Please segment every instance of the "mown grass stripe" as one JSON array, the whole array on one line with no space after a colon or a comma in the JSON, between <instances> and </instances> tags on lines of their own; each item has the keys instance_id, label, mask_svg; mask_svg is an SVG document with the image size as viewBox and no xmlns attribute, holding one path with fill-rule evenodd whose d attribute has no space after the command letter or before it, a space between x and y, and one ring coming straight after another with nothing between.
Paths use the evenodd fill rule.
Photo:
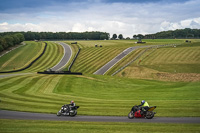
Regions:
<instances>
[{"instance_id":1,"label":"mown grass stripe","mask_svg":"<svg viewBox=\"0 0 200 133\"><path fill-rule=\"evenodd\" d=\"M20 88L10 91L12 90L10 90L3 94L1 92L1 95L7 97L18 100L25 101L35 101L39 102L38 101L42 102L42 101L47 103L48 102L54 100L52 101L60 101L61 99L60 97L59 100L51 97L47 98L44 96L47 94L43 93L40 98L38 95L39 94L33 93L35 92L31 90L36 87L34 86L36 85L32 85L33 82L34 82L38 85L39 89L42 85L40 84L41 82L38 83L38 82L40 78L40 81L45 82L45 80L42 80L46 77L44 76L38 76L28 81L25 81L28 83L26 84ZM33 86L27 88L27 86L30 86L31 85ZM10 87L11 86L7 86L9 89L13 89L8 87ZM36 95L36 96L33 95L37 94ZM54 76L50 77L51 78ZM38 81L36 81L37 79ZM59 102L55 102L57 103Z\"/></svg>"},{"instance_id":2,"label":"mown grass stripe","mask_svg":"<svg viewBox=\"0 0 200 133\"><path fill-rule=\"evenodd\" d=\"M0 62L5 63L7 61L11 62L9 63L8 63L5 69L1 71L6 71L16 69L22 68L31 60L36 57L36 56L40 51L42 45L38 43L26 42L28 44L21 47L18 49L12 51L8 54L4 56L1 58L0 59L1 61ZM12 57L15 60L11 60Z\"/></svg>"},{"instance_id":3,"label":"mown grass stripe","mask_svg":"<svg viewBox=\"0 0 200 133\"><path fill-rule=\"evenodd\" d=\"M43 70L46 65L44 65L48 62L49 58L53 51L52 45L47 45L47 49L43 57L38 60L37 63L35 63L31 70L32 71L34 71Z\"/></svg>"},{"instance_id":4,"label":"mown grass stripe","mask_svg":"<svg viewBox=\"0 0 200 133\"><path fill-rule=\"evenodd\" d=\"M76 63L75 68L72 70L79 71L88 73L92 73L95 70L97 69L92 70L92 68L96 68L96 66L99 66L103 65L102 62L104 62L104 64L109 61L112 58L119 52L116 51L121 51L121 49L119 48L114 48L116 49L111 48L107 48L103 49L105 48L97 49L98 48L94 49L98 51L95 51L95 53L91 55L88 54L86 54L90 56L83 58L76 59L79 61L75 62L75 65ZM108 58L105 58L108 54L113 55ZM87 53L83 53L86 51L83 51L82 56L80 55L82 58L84 54L85 54ZM76 64L77 62L79 64ZM101 65L99 65L100 63ZM99 68L101 67L97 67ZM89 68L89 72L88 70Z\"/></svg>"},{"instance_id":5,"label":"mown grass stripe","mask_svg":"<svg viewBox=\"0 0 200 133\"><path fill-rule=\"evenodd\" d=\"M22 81L28 78L26 77L19 77L21 78L16 78L13 80L7 80L9 81L0 86L0 91L4 90L9 89L9 88L19 84L22 82L24 82Z\"/></svg>"},{"instance_id":6,"label":"mown grass stripe","mask_svg":"<svg viewBox=\"0 0 200 133\"><path fill-rule=\"evenodd\" d=\"M51 43L50 48L48 51L47 55L46 53L47 57L45 56L46 58L41 59L38 63L39 63L41 64L34 68L35 70L33 71L38 71L45 70L52 67L57 64L60 60L62 55L63 55L63 48L62 51L61 50L60 52L58 47L61 47L57 44L53 43ZM43 63L40 63L41 61ZM53 50L56 49L55 51Z\"/></svg>"}]
</instances>

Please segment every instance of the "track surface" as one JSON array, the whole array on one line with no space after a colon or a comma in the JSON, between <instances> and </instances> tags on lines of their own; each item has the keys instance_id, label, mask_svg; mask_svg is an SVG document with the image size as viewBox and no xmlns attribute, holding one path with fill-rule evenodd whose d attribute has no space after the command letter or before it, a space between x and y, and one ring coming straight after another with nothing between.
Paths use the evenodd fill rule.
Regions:
<instances>
[{"instance_id":1,"label":"track surface","mask_svg":"<svg viewBox=\"0 0 200 133\"><path fill-rule=\"evenodd\" d=\"M13 76L24 75L31 74L35 74L33 73L18 73L14 74L6 74L0 75L0 78L3 78Z\"/></svg>"},{"instance_id":2,"label":"track surface","mask_svg":"<svg viewBox=\"0 0 200 133\"><path fill-rule=\"evenodd\" d=\"M64 49L64 55L59 63L55 66L50 69L53 71L58 71L62 69L69 61L72 55L72 51L70 47L70 46L65 43L61 42L58 42L58 44L62 45Z\"/></svg>"},{"instance_id":3,"label":"track surface","mask_svg":"<svg viewBox=\"0 0 200 133\"><path fill-rule=\"evenodd\" d=\"M130 53L135 50L139 48L149 47L153 47L151 46L134 46L136 47L131 47L126 49L114 58L109 62L102 67L98 70L95 72L94 73L94 74L99 75L103 75L110 69L118 62Z\"/></svg>"},{"instance_id":4,"label":"track surface","mask_svg":"<svg viewBox=\"0 0 200 133\"><path fill-rule=\"evenodd\" d=\"M155 117L152 119L139 118L135 119L128 119L128 117L110 116L80 116L78 115L74 117L64 116L56 116L56 114L51 114L33 113L24 112L12 111L0 110L0 119L12 119L31 120L43 120L62 121L78 121L97 122L123 122L142 123L193 123L200 124L200 117L183 117L179 118L169 117Z\"/></svg>"}]
</instances>

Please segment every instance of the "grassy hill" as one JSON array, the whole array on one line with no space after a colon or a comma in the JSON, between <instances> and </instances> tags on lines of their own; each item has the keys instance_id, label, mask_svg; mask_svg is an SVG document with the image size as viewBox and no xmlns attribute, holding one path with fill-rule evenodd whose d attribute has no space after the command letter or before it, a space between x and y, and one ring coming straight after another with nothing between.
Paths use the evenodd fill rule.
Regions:
<instances>
[{"instance_id":1,"label":"grassy hill","mask_svg":"<svg viewBox=\"0 0 200 133\"><path fill-rule=\"evenodd\" d=\"M19 69L24 67L28 65L30 62L31 61L38 57L42 52L45 45L40 42L26 42L26 45L23 46L17 49L16 49L5 55L0 58L0 71L6 71Z\"/></svg>"},{"instance_id":2,"label":"grassy hill","mask_svg":"<svg viewBox=\"0 0 200 133\"><path fill-rule=\"evenodd\" d=\"M83 41L77 41L77 46L81 48L81 51L71 70L74 71L82 72L84 74L92 74L116 56L127 48L139 45L161 45L165 44L174 43L179 44L185 42L182 40L178 40L170 39L166 41L167 40L162 39L159 39L155 40L143 40L147 43L145 44L136 44L134 43L138 40L111 40ZM114 70L116 70L120 67L118 66L124 64L128 61L124 61L124 63L117 63L120 65L114 67L117 67L113 69L112 69L110 73L114 72ZM135 56L141 51L134 51L132 56L131 57ZM66 41L66 43L70 44L75 41ZM98 45L98 47L94 47L96 46L94 45ZM99 47L100 45L103 47Z\"/></svg>"},{"instance_id":3,"label":"grassy hill","mask_svg":"<svg viewBox=\"0 0 200 133\"><path fill-rule=\"evenodd\" d=\"M46 42L48 43L46 51L42 57L38 60L28 69L23 72L34 72L43 71L53 67L54 66L60 61L64 53L62 46L56 43L52 42Z\"/></svg>"},{"instance_id":4,"label":"grassy hill","mask_svg":"<svg viewBox=\"0 0 200 133\"><path fill-rule=\"evenodd\" d=\"M176 80L189 81L200 81L200 68L199 70L200 62L200 42L196 42L194 39L194 43L189 43L182 45L174 47L168 47L156 48L148 50L145 54L118 74L118 76L126 77L139 78L144 78L159 79L159 78Z\"/></svg>"},{"instance_id":5,"label":"grassy hill","mask_svg":"<svg viewBox=\"0 0 200 133\"><path fill-rule=\"evenodd\" d=\"M0 65L1 63L0 71L4 71L15 70L22 68L23 68L28 65L36 58L41 54L44 48L45 44L41 42L39 42L27 41L25 46L19 47L21 48L16 49L5 55L0 58ZM52 42L47 42L47 48L43 56L38 60L29 68L23 71L24 72L34 72L47 70L47 69L52 67L58 63L61 59L63 55L63 50L62 46Z\"/></svg>"}]
</instances>

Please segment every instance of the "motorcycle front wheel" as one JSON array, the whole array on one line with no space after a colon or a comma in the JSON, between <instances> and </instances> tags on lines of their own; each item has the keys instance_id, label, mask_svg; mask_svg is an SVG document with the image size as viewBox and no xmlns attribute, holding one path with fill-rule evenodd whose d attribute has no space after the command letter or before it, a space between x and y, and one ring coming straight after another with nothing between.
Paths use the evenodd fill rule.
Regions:
<instances>
[{"instance_id":1,"label":"motorcycle front wheel","mask_svg":"<svg viewBox=\"0 0 200 133\"><path fill-rule=\"evenodd\" d=\"M59 110L57 113L57 116L61 116L61 114Z\"/></svg>"},{"instance_id":2,"label":"motorcycle front wheel","mask_svg":"<svg viewBox=\"0 0 200 133\"><path fill-rule=\"evenodd\" d=\"M131 119L135 118L134 117L134 115L132 111L128 114L128 118Z\"/></svg>"}]
</instances>

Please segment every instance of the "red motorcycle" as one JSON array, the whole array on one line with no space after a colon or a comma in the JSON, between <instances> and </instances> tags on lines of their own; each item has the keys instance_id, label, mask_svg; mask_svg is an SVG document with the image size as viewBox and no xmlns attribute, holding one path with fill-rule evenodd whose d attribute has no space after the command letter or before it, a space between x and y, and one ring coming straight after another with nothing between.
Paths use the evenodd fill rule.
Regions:
<instances>
[{"instance_id":1,"label":"red motorcycle","mask_svg":"<svg viewBox=\"0 0 200 133\"><path fill-rule=\"evenodd\" d=\"M143 108L143 107L133 106L129 114L128 113L128 117L129 119L138 118L143 118L152 119L156 113L157 112L153 112L153 110L157 107L155 106L149 107L145 107L146 109Z\"/></svg>"}]
</instances>

